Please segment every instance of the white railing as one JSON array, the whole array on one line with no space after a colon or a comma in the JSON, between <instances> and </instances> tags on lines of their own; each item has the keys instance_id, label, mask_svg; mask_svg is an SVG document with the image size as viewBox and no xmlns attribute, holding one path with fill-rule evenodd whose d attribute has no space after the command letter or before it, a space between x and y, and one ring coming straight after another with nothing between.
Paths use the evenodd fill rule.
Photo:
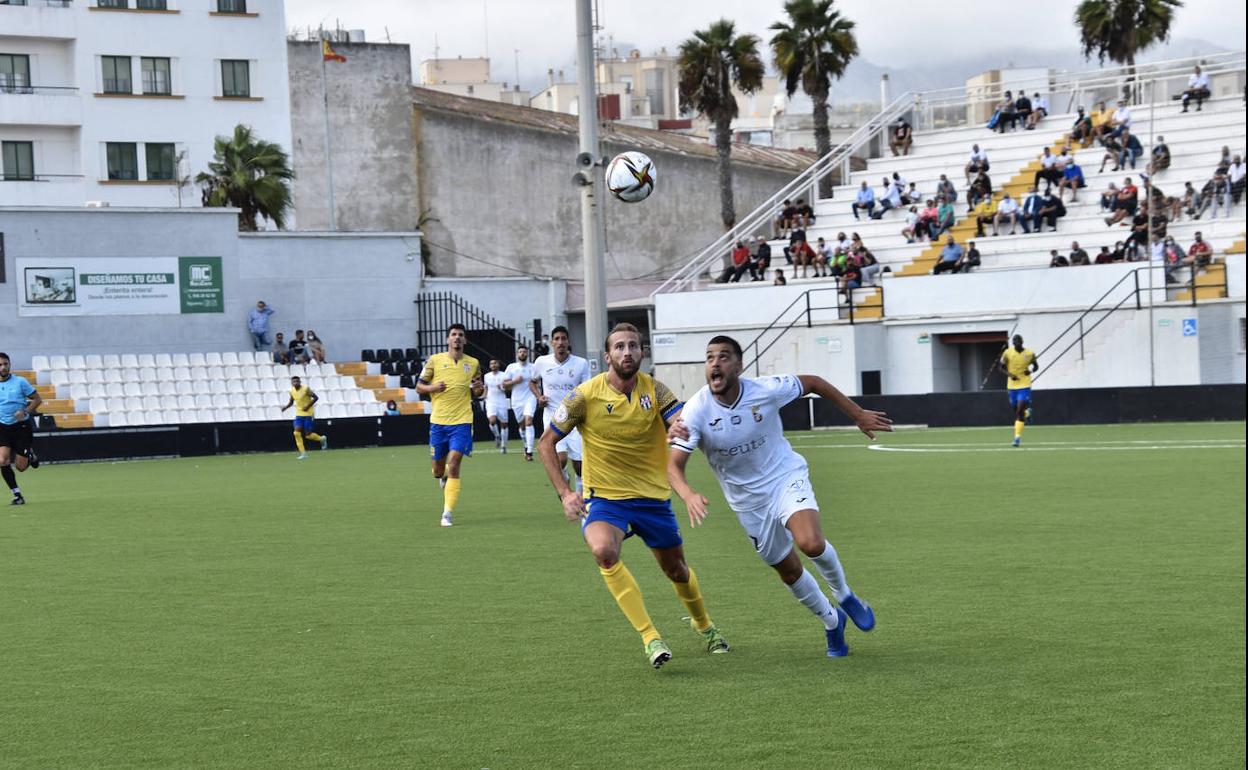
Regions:
<instances>
[{"instance_id":1,"label":"white railing","mask_svg":"<svg viewBox=\"0 0 1248 770\"><path fill-rule=\"evenodd\" d=\"M1071 111L1082 104L1090 110L1097 101L1111 102L1122 96L1137 104L1153 98L1152 84L1156 84L1155 99L1170 99L1183 91L1195 65L1213 80L1232 75L1237 76L1236 92L1243 93L1245 77L1245 51L1240 51L1138 64L1134 67L1112 67L1080 72L1052 71L1036 79L904 93L825 156L819 159L698 254L650 294L695 290L702 279L713 280L736 241L761 233L770 236L774 215L782 201L805 196L814 203L820 179L839 169L841 184L849 184L850 159L903 115L917 131L945 129L985 123L1005 89L1047 95L1054 114Z\"/></svg>"}]
</instances>

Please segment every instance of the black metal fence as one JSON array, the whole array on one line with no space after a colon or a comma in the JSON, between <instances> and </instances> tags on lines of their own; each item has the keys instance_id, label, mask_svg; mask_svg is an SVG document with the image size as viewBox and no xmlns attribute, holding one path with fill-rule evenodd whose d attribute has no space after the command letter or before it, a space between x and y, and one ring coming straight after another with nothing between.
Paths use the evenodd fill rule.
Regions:
<instances>
[{"instance_id":1,"label":"black metal fence","mask_svg":"<svg viewBox=\"0 0 1248 770\"><path fill-rule=\"evenodd\" d=\"M513 361L518 345L532 346L532 341L501 321L472 304L453 292L437 292L424 292L416 297L418 323L417 346L422 360L435 353L446 351L447 328L453 323L461 323L466 327L468 339L467 353L483 362L496 357L505 364Z\"/></svg>"}]
</instances>

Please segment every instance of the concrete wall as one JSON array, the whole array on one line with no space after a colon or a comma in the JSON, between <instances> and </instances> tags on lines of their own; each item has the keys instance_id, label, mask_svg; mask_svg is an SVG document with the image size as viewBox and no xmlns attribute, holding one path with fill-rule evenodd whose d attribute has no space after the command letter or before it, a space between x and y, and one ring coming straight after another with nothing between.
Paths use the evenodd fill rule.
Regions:
<instances>
[{"instance_id":1,"label":"concrete wall","mask_svg":"<svg viewBox=\"0 0 1248 770\"><path fill-rule=\"evenodd\" d=\"M335 202L339 230L406 231L418 228L410 91L410 53L407 45L334 43L335 50L347 58L346 62L327 62L323 65L328 90ZM295 178L293 190L298 227L305 230L332 230L328 207L328 185L325 160L325 106L322 95L322 50L318 42L289 41L287 45Z\"/></svg>"},{"instance_id":2,"label":"concrete wall","mask_svg":"<svg viewBox=\"0 0 1248 770\"><path fill-rule=\"evenodd\" d=\"M331 360L357 360L360 349L383 344L400 347L414 341L415 298L422 281L418 233L376 234L237 233L237 211L230 209L191 209L187 210L0 208L0 232L4 233L6 282L0 284L0 337L16 368L26 368L34 354L221 351L251 349L245 315L259 298L276 308L270 323L274 331L292 332L295 328L312 328L325 340ZM219 314L19 318L16 310L21 281L13 268L17 257L166 257L184 255L221 256L226 312Z\"/></svg>"},{"instance_id":3,"label":"concrete wall","mask_svg":"<svg viewBox=\"0 0 1248 770\"><path fill-rule=\"evenodd\" d=\"M571 182L577 150L576 135L525 127L417 106L416 114L421 208L430 212L422 227L432 252L431 270L436 275L477 276L507 274L509 269L558 278L578 278L582 275L579 194ZM656 192L648 201L633 205L610 200L607 209L607 279L633 278L685 263L696 251L722 234L715 162L711 160L649 150L658 170ZM746 214L792 178L791 173L737 164L735 171L737 212ZM603 153L609 156L631 148L608 140L603 143ZM452 254L445 248L497 264L502 268Z\"/></svg>"}]
</instances>

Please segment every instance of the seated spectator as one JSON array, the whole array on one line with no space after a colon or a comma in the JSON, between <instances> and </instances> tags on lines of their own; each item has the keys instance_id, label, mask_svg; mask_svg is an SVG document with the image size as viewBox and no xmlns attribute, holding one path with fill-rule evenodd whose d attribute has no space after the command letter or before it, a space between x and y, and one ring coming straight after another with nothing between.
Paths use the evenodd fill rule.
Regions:
<instances>
[{"instance_id":1,"label":"seated spectator","mask_svg":"<svg viewBox=\"0 0 1248 770\"><path fill-rule=\"evenodd\" d=\"M275 364L289 365L292 361L292 359L289 348L284 339L284 335L280 332L275 335L275 340L271 350L273 360Z\"/></svg>"},{"instance_id":2,"label":"seated spectator","mask_svg":"<svg viewBox=\"0 0 1248 770\"><path fill-rule=\"evenodd\" d=\"M945 245L940 254L938 260L933 269L933 275L938 275L946 271L956 273L960 267L960 262L965 253L963 248L957 244L952 235L946 237Z\"/></svg>"},{"instance_id":3,"label":"seated spectator","mask_svg":"<svg viewBox=\"0 0 1248 770\"><path fill-rule=\"evenodd\" d=\"M1084 107L1080 106L1077 109L1077 115L1073 123L1069 136L1071 142L1079 142L1082 147L1086 148L1092 143L1094 136L1093 119L1085 113Z\"/></svg>"},{"instance_id":4,"label":"seated spectator","mask_svg":"<svg viewBox=\"0 0 1248 770\"><path fill-rule=\"evenodd\" d=\"M918 191L914 182L909 182L902 196L903 200L903 203L916 204L922 203L923 199L922 194Z\"/></svg>"},{"instance_id":5,"label":"seated spectator","mask_svg":"<svg viewBox=\"0 0 1248 770\"><path fill-rule=\"evenodd\" d=\"M804 237L799 241L795 240L791 242L790 246L785 248L785 257L794 268L800 266L802 269L802 278L807 277L807 271L809 267L815 264L815 252ZM793 271L796 278L796 270Z\"/></svg>"},{"instance_id":6,"label":"seated spectator","mask_svg":"<svg viewBox=\"0 0 1248 770\"><path fill-rule=\"evenodd\" d=\"M1104 101L1097 103L1096 107L1090 116L1092 128L1091 138L1094 140L1099 140L1106 134L1110 127L1113 111L1107 108ZM1087 147L1090 142L1083 146Z\"/></svg>"},{"instance_id":7,"label":"seated spectator","mask_svg":"<svg viewBox=\"0 0 1248 770\"><path fill-rule=\"evenodd\" d=\"M804 199L799 198L794 208L791 227L795 228L806 229L815 222L815 214L813 209Z\"/></svg>"},{"instance_id":8,"label":"seated spectator","mask_svg":"<svg viewBox=\"0 0 1248 770\"><path fill-rule=\"evenodd\" d=\"M945 174L940 174L940 181L938 182L936 192L937 196L943 196L945 200L951 204L957 202L957 192L952 182L948 180Z\"/></svg>"},{"instance_id":9,"label":"seated spectator","mask_svg":"<svg viewBox=\"0 0 1248 770\"><path fill-rule=\"evenodd\" d=\"M1056 231L1056 220L1065 215L1066 210L1059 196L1053 194L1052 188L1046 188L1045 193L1041 200L1041 208L1039 214L1041 224L1045 223L1049 224L1053 231ZM1041 232L1041 227L1037 224L1036 231L1037 233Z\"/></svg>"},{"instance_id":10,"label":"seated spectator","mask_svg":"<svg viewBox=\"0 0 1248 770\"><path fill-rule=\"evenodd\" d=\"M1228 176L1231 186L1231 191L1233 202L1237 205L1240 201L1245 189L1245 164L1240 154L1235 154L1232 160L1228 167Z\"/></svg>"},{"instance_id":11,"label":"seated spectator","mask_svg":"<svg viewBox=\"0 0 1248 770\"><path fill-rule=\"evenodd\" d=\"M889 145L893 156L898 156L900 151L900 155L908 155L912 142L912 128L908 122L902 117L893 126L890 132Z\"/></svg>"},{"instance_id":12,"label":"seated spectator","mask_svg":"<svg viewBox=\"0 0 1248 770\"><path fill-rule=\"evenodd\" d=\"M1105 150L1098 173L1104 173L1105 167L1111 161L1115 164L1111 170L1115 172L1120 170L1120 166L1123 147L1117 137L1107 135L1102 141L1102 145Z\"/></svg>"},{"instance_id":13,"label":"seated spectator","mask_svg":"<svg viewBox=\"0 0 1248 770\"><path fill-rule=\"evenodd\" d=\"M861 287L862 283L862 273L852 258L847 263L843 274L840 279L842 288L841 294L848 300L849 298L848 292Z\"/></svg>"},{"instance_id":14,"label":"seated spectator","mask_svg":"<svg viewBox=\"0 0 1248 770\"><path fill-rule=\"evenodd\" d=\"M1162 241L1162 258L1167 284L1178 280L1174 275L1184 264L1187 255L1172 237L1165 237Z\"/></svg>"},{"instance_id":15,"label":"seated spectator","mask_svg":"<svg viewBox=\"0 0 1248 770\"><path fill-rule=\"evenodd\" d=\"M738 240L731 253L731 265L725 270L723 283L738 283L746 272L750 272L752 277L756 274L750 259L750 252L743 241Z\"/></svg>"},{"instance_id":16,"label":"seated spectator","mask_svg":"<svg viewBox=\"0 0 1248 770\"><path fill-rule=\"evenodd\" d=\"M1091 264L1089 257L1086 250L1082 249L1077 241L1073 241L1071 247L1071 253L1069 259L1070 266L1086 266Z\"/></svg>"},{"instance_id":17,"label":"seated spectator","mask_svg":"<svg viewBox=\"0 0 1248 770\"><path fill-rule=\"evenodd\" d=\"M833 245L833 252L834 256L838 254L848 254L852 244L851 240L847 238L844 232L838 232ZM857 233L854 238L857 239Z\"/></svg>"},{"instance_id":18,"label":"seated spectator","mask_svg":"<svg viewBox=\"0 0 1248 770\"><path fill-rule=\"evenodd\" d=\"M1072 193L1071 203L1077 202L1077 193L1079 188L1086 186L1082 170L1078 163L1073 161L1067 165L1063 171L1063 177L1059 185L1058 192L1058 197L1061 201L1064 189L1070 189Z\"/></svg>"},{"instance_id":19,"label":"seated spectator","mask_svg":"<svg viewBox=\"0 0 1248 770\"><path fill-rule=\"evenodd\" d=\"M760 281L765 277L765 271L770 268L771 262L771 248L767 240L761 237L755 237L756 247L753 258L755 269L758 273Z\"/></svg>"},{"instance_id":20,"label":"seated spectator","mask_svg":"<svg viewBox=\"0 0 1248 770\"><path fill-rule=\"evenodd\" d=\"M814 248L815 253L813 260L816 271L816 277L825 277L833 260L833 250L823 237L819 237Z\"/></svg>"},{"instance_id":21,"label":"seated spectator","mask_svg":"<svg viewBox=\"0 0 1248 770\"><path fill-rule=\"evenodd\" d=\"M981 150L978 144L974 144L965 169L965 174L969 186L974 174L988 171L990 167L986 151Z\"/></svg>"},{"instance_id":22,"label":"seated spectator","mask_svg":"<svg viewBox=\"0 0 1248 770\"><path fill-rule=\"evenodd\" d=\"M288 345L288 349L290 354L291 362L297 364L304 364L309 363L311 359L308 350L308 343L303 330L300 329L295 331L295 336Z\"/></svg>"},{"instance_id":23,"label":"seated spectator","mask_svg":"<svg viewBox=\"0 0 1248 770\"><path fill-rule=\"evenodd\" d=\"M981 262L980 254L975 245L974 241L969 241L966 249L963 255L958 259L956 272L968 273L972 268L980 266Z\"/></svg>"},{"instance_id":24,"label":"seated spectator","mask_svg":"<svg viewBox=\"0 0 1248 770\"><path fill-rule=\"evenodd\" d=\"M1107 246L1102 246L1094 261L1095 265L1108 264L1115 262L1114 255Z\"/></svg>"},{"instance_id":25,"label":"seated spectator","mask_svg":"<svg viewBox=\"0 0 1248 770\"><path fill-rule=\"evenodd\" d=\"M1181 219L1183 208L1183 203L1182 199L1167 195L1159 188L1150 184L1150 197L1159 208L1166 212L1168 220L1175 223ZM1147 183L1147 175L1144 175L1145 179Z\"/></svg>"},{"instance_id":26,"label":"seated spectator","mask_svg":"<svg viewBox=\"0 0 1248 770\"><path fill-rule=\"evenodd\" d=\"M1050 184L1056 184L1060 183L1062 172L1057 168L1058 160L1057 156L1052 154L1050 148L1046 146L1043 150L1042 156L1040 160L1041 168L1035 172L1033 183L1038 187L1042 180Z\"/></svg>"},{"instance_id":27,"label":"seated spectator","mask_svg":"<svg viewBox=\"0 0 1248 770\"><path fill-rule=\"evenodd\" d=\"M1200 219L1212 204L1213 210L1212 218L1216 219L1219 206L1224 205L1226 209L1226 217L1229 217L1232 205L1232 197L1230 180L1223 167L1220 165L1214 176L1205 186L1200 193L1198 201L1195 206L1194 219Z\"/></svg>"},{"instance_id":28,"label":"seated spectator","mask_svg":"<svg viewBox=\"0 0 1248 770\"><path fill-rule=\"evenodd\" d=\"M1011 229L1009 235L1014 235L1016 231L1019 219L1020 205L1015 201L1008 192L1003 195L1002 201L998 204L996 214L993 221L993 236L998 235L998 228L1003 226L1005 222L1009 222Z\"/></svg>"},{"instance_id":29,"label":"seated spectator","mask_svg":"<svg viewBox=\"0 0 1248 770\"><path fill-rule=\"evenodd\" d=\"M891 175L891 180L890 184L898 190L902 200L902 205L907 205L906 195L908 184L906 179L901 176L899 172L893 172Z\"/></svg>"},{"instance_id":30,"label":"seated spectator","mask_svg":"<svg viewBox=\"0 0 1248 770\"><path fill-rule=\"evenodd\" d=\"M776 211L773 223L773 237L777 239L785 237L789 219L793 208L791 200L785 199Z\"/></svg>"},{"instance_id":31,"label":"seated spectator","mask_svg":"<svg viewBox=\"0 0 1248 770\"><path fill-rule=\"evenodd\" d=\"M1126 99L1119 99L1116 108L1110 117L1106 127L1109 135L1118 136L1124 132L1130 130L1133 122L1131 111L1127 104Z\"/></svg>"},{"instance_id":32,"label":"seated spectator","mask_svg":"<svg viewBox=\"0 0 1248 770\"><path fill-rule=\"evenodd\" d=\"M1189 102L1192 98L1196 100L1196 110L1201 112L1203 100L1210 97L1210 81L1208 75L1204 74L1199 66L1196 66L1193 73L1189 78L1186 90L1182 93L1181 98L1183 107L1182 113L1188 112Z\"/></svg>"},{"instance_id":33,"label":"seated spectator","mask_svg":"<svg viewBox=\"0 0 1248 770\"><path fill-rule=\"evenodd\" d=\"M1129 216L1136 213L1138 206L1138 189L1132 182L1131 178L1125 178L1123 187L1118 191L1116 204L1111 215L1105 221L1108 227L1120 222Z\"/></svg>"},{"instance_id":34,"label":"seated spectator","mask_svg":"<svg viewBox=\"0 0 1248 770\"><path fill-rule=\"evenodd\" d=\"M307 348L311 359L317 363L325 363L325 347L323 343L313 330L308 330L307 335Z\"/></svg>"},{"instance_id":35,"label":"seated spectator","mask_svg":"<svg viewBox=\"0 0 1248 770\"><path fill-rule=\"evenodd\" d=\"M385 411L385 416L401 416L401 413L394 399L392 399L387 401Z\"/></svg>"},{"instance_id":36,"label":"seated spectator","mask_svg":"<svg viewBox=\"0 0 1248 770\"><path fill-rule=\"evenodd\" d=\"M1195 239L1192 245L1188 248L1185 260L1185 264L1203 267L1209 264L1212 260L1212 250L1210 244L1203 240L1202 233L1198 231L1195 234Z\"/></svg>"},{"instance_id":37,"label":"seated spectator","mask_svg":"<svg viewBox=\"0 0 1248 770\"><path fill-rule=\"evenodd\" d=\"M849 262L860 272L862 285L876 285L877 276L881 268L873 254L863 246L850 255ZM851 268L847 263L846 270Z\"/></svg>"},{"instance_id":38,"label":"seated spectator","mask_svg":"<svg viewBox=\"0 0 1248 770\"><path fill-rule=\"evenodd\" d=\"M1138 255L1140 251L1144 249L1148 242L1149 217L1141 208L1131 221L1131 230L1125 242L1127 249L1134 252Z\"/></svg>"},{"instance_id":39,"label":"seated spectator","mask_svg":"<svg viewBox=\"0 0 1248 770\"><path fill-rule=\"evenodd\" d=\"M991 181L987 174L981 171L977 175L972 182L968 190L968 213L972 212L976 206L980 204L983 200L992 198L993 191Z\"/></svg>"},{"instance_id":40,"label":"seated spectator","mask_svg":"<svg viewBox=\"0 0 1248 770\"><path fill-rule=\"evenodd\" d=\"M1163 136L1158 136L1150 154L1150 161L1146 168L1150 175L1157 173L1170 167L1171 163L1171 152L1166 144Z\"/></svg>"},{"instance_id":41,"label":"seated spectator","mask_svg":"<svg viewBox=\"0 0 1248 770\"><path fill-rule=\"evenodd\" d=\"M905 224L900 232L905 237L908 244L913 243L917 234L921 227L921 216L916 206L910 206L907 213Z\"/></svg>"},{"instance_id":42,"label":"seated spectator","mask_svg":"<svg viewBox=\"0 0 1248 770\"><path fill-rule=\"evenodd\" d=\"M937 209L937 219L936 226L932 232L931 240L934 241L943 233L951 229L956 222L956 213L952 200L940 196L940 202Z\"/></svg>"},{"instance_id":43,"label":"seated spectator","mask_svg":"<svg viewBox=\"0 0 1248 770\"><path fill-rule=\"evenodd\" d=\"M855 219L860 219L859 214L859 210L865 210L869 216L873 215L875 204L875 197L873 192L866 181L864 179L856 196L855 202L850 206Z\"/></svg>"},{"instance_id":44,"label":"seated spectator","mask_svg":"<svg viewBox=\"0 0 1248 770\"><path fill-rule=\"evenodd\" d=\"M1111 213L1116 209L1119 191L1114 183L1110 182L1105 192L1100 195L1100 207L1103 212Z\"/></svg>"},{"instance_id":45,"label":"seated spectator","mask_svg":"<svg viewBox=\"0 0 1248 770\"><path fill-rule=\"evenodd\" d=\"M773 285L780 286L788 285L784 275L783 270L778 268L775 272L775 276L773 281Z\"/></svg>"},{"instance_id":46,"label":"seated spectator","mask_svg":"<svg viewBox=\"0 0 1248 770\"><path fill-rule=\"evenodd\" d=\"M985 237L984 225L989 224L993 224L997 213L997 205L991 195L982 199L980 203L975 207L974 213L976 224L976 237Z\"/></svg>"},{"instance_id":47,"label":"seated spectator","mask_svg":"<svg viewBox=\"0 0 1248 770\"><path fill-rule=\"evenodd\" d=\"M1150 222L1152 229L1152 236L1155 238L1164 238L1167 234L1167 230L1169 221L1164 208L1156 199L1152 203Z\"/></svg>"},{"instance_id":48,"label":"seated spectator","mask_svg":"<svg viewBox=\"0 0 1248 770\"><path fill-rule=\"evenodd\" d=\"M1069 262L1066 257L1060 255L1056 249L1050 251L1051 258L1049 266L1050 268L1059 267L1064 267L1069 266Z\"/></svg>"},{"instance_id":49,"label":"seated spectator","mask_svg":"<svg viewBox=\"0 0 1248 770\"><path fill-rule=\"evenodd\" d=\"M1014 100L1011 92L1007 90L997 105L993 115L987 127L1004 134L1007 126L1012 130L1016 127L1017 116L1015 112Z\"/></svg>"},{"instance_id":50,"label":"seated spectator","mask_svg":"<svg viewBox=\"0 0 1248 770\"><path fill-rule=\"evenodd\" d=\"M1199 197L1199 193L1195 189L1191 182L1186 181L1182 199L1182 205L1185 212L1190 216L1194 214L1194 207Z\"/></svg>"},{"instance_id":51,"label":"seated spectator","mask_svg":"<svg viewBox=\"0 0 1248 770\"><path fill-rule=\"evenodd\" d=\"M1027 96L1025 92L1020 90L1017 97L1014 102L1013 108L1016 120L1026 128L1030 125L1031 116L1033 109L1032 102Z\"/></svg>"},{"instance_id":52,"label":"seated spectator","mask_svg":"<svg viewBox=\"0 0 1248 770\"><path fill-rule=\"evenodd\" d=\"M1031 100L1032 104L1032 109L1025 127L1028 130L1034 130L1039 121L1049 114L1049 104L1047 98L1036 92Z\"/></svg>"},{"instance_id":53,"label":"seated spectator","mask_svg":"<svg viewBox=\"0 0 1248 770\"><path fill-rule=\"evenodd\" d=\"M1126 244L1122 241L1117 241L1114 246L1111 252L1112 257L1112 261L1117 262L1125 261L1127 258L1127 249Z\"/></svg>"},{"instance_id":54,"label":"seated spectator","mask_svg":"<svg viewBox=\"0 0 1248 770\"><path fill-rule=\"evenodd\" d=\"M871 214L871 218L876 220L881 219L884 214L891 210L902 207L901 196L901 190L887 178L883 178L883 182L884 188L879 199L880 207L878 210Z\"/></svg>"},{"instance_id":55,"label":"seated spectator","mask_svg":"<svg viewBox=\"0 0 1248 770\"><path fill-rule=\"evenodd\" d=\"M1133 170L1136 166L1136 161L1144 152L1143 148L1137 137L1128 130L1124 129L1119 138L1122 147L1118 162L1118 170L1125 168L1129 164Z\"/></svg>"},{"instance_id":56,"label":"seated spectator","mask_svg":"<svg viewBox=\"0 0 1248 770\"><path fill-rule=\"evenodd\" d=\"M1036 233L1041 232L1041 219L1039 213L1042 206L1042 198L1034 185L1028 192L1021 209L1019 217L1025 234L1030 234L1034 228Z\"/></svg>"},{"instance_id":57,"label":"seated spectator","mask_svg":"<svg viewBox=\"0 0 1248 770\"><path fill-rule=\"evenodd\" d=\"M925 236L930 240L936 240L940 234L939 221L939 210L935 201L930 198L919 212L918 229L920 236Z\"/></svg>"}]
</instances>

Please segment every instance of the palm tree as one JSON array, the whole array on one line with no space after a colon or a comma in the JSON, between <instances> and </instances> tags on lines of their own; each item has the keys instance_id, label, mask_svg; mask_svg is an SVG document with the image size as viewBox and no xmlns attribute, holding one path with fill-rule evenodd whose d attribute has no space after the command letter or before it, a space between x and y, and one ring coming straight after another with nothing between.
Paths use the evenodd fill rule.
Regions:
<instances>
[{"instance_id":1,"label":"palm tree","mask_svg":"<svg viewBox=\"0 0 1248 770\"><path fill-rule=\"evenodd\" d=\"M240 124L236 126L232 136L217 136L214 143L214 159L208 166L209 171L198 173L194 181L203 187L202 196L204 206L220 207L231 206L239 208L239 231L257 231L257 215L273 222L279 229L284 227L292 203L290 181L294 176L288 156L279 145L256 138L251 128Z\"/></svg>"},{"instance_id":2,"label":"palm tree","mask_svg":"<svg viewBox=\"0 0 1248 770\"><path fill-rule=\"evenodd\" d=\"M759 37L751 34L736 35L733 21L722 19L697 32L680 45L679 58L680 73L679 98L681 111L694 111L705 116L714 123L721 203L721 217L726 229L730 229L736 221L730 160L731 150L731 124L738 114L738 107L733 90L734 85L747 95L761 89L765 66L758 52Z\"/></svg>"},{"instance_id":3,"label":"palm tree","mask_svg":"<svg viewBox=\"0 0 1248 770\"><path fill-rule=\"evenodd\" d=\"M858 53L858 46L853 32L854 22L842 17L833 7L834 0L789 0L783 5L789 22L774 22L769 29L776 31L770 42L776 66L785 81L787 95L792 97L799 86L813 101L814 133L817 151L821 158L832 150L828 120L828 98L833 80L842 77L848 64ZM826 174L820 181L819 189L820 197L831 197L833 179Z\"/></svg>"},{"instance_id":4,"label":"palm tree","mask_svg":"<svg viewBox=\"0 0 1248 770\"><path fill-rule=\"evenodd\" d=\"M1155 43L1168 40L1175 10L1183 5L1182 0L1083 0L1076 8L1074 20L1080 31L1083 54L1088 60L1095 54L1103 65L1106 58L1128 66L1128 84L1135 79L1135 55Z\"/></svg>"}]
</instances>

